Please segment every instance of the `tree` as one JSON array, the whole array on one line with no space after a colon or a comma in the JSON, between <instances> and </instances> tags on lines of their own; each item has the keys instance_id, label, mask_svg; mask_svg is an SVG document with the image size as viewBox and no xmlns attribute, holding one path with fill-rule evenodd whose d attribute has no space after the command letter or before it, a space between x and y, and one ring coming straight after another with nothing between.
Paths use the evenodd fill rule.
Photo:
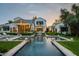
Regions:
<instances>
[{"instance_id":1,"label":"tree","mask_svg":"<svg viewBox=\"0 0 79 59\"><path fill-rule=\"evenodd\" d=\"M61 12L60 18L61 22L63 22L66 28L68 27L68 33L71 33L70 28L69 21L70 21L69 17L70 19L69 15L70 17L70 12L66 9L62 9L60 10Z\"/></svg>"},{"instance_id":2,"label":"tree","mask_svg":"<svg viewBox=\"0 0 79 59\"><path fill-rule=\"evenodd\" d=\"M13 21L12 20L8 20L8 23L13 23Z\"/></svg>"},{"instance_id":3,"label":"tree","mask_svg":"<svg viewBox=\"0 0 79 59\"><path fill-rule=\"evenodd\" d=\"M67 27L68 21L68 17L70 13L68 13L70 12L66 10L68 9L62 9L60 10L61 12L60 19Z\"/></svg>"},{"instance_id":4,"label":"tree","mask_svg":"<svg viewBox=\"0 0 79 59\"><path fill-rule=\"evenodd\" d=\"M76 4L73 4L71 10L72 11L76 14L77 14L77 10L78 6L77 8Z\"/></svg>"},{"instance_id":5,"label":"tree","mask_svg":"<svg viewBox=\"0 0 79 59\"><path fill-rule=\"evenodd\" d=\"M75 4L73 4L72 7L71 11L73 12L71 14L68 10L67 12L67 9L62 9L60 10L61 12L60 18L61 20L65 25L70 27L71 31L71 33L76 34L74 35L79 35L79 6L78 6Z\"/></svg>"},{"instance_id":6,"label":"tree","mask_svg":"<svg viewBox=\"0 0 79 59\"><path fill-rule=\"evenodd\" d=\"M75 30L74 32L76 32L74 33L79 35L79 6L75 4L73 4L72 7L71 11L75 14L75 18L73 22L75 24L71 25L75 28Z\"/></svg>"},{"instance_id":7,"label":"tree","mask_svg":"<svg viewBox=\"0 0 79 59\"><path fill-rule=\"evenodd\" d=\"M71 10L75 15L79 23L79 6L78 6L75 4L73 4Z\"/></svg>"}]
</instances>

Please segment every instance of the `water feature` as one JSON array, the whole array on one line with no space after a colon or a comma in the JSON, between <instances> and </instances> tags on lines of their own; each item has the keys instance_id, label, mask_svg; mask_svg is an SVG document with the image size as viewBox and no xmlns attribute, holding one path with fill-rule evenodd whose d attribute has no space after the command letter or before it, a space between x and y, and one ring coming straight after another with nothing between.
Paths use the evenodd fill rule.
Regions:
<instances>
[{"instance_id":1,"label":"water feature","mask_svg":"<svg viewBox=\"0 0 79 59\"><path fill-rule=\"evenodd\" d=\"M52 41L44 38L46 37L43 37L39 35L34 38L31 38L32 41L30 41L32 42L27 44L14 55L16 56L63 56L63 54L50 42Z\"/></svg>"}]
</instances>

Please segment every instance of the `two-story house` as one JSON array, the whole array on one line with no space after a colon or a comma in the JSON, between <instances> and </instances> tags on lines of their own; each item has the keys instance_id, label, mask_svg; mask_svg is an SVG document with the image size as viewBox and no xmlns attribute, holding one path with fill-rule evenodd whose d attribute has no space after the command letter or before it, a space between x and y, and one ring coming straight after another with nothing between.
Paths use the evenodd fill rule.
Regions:
<instances>
[{"instance_id":1,"label":"two-story house","mask_svg":"<svg viewBox=\"0 0 79 59\"><path fill-rule=\"evenodd\" d=\"M14 22L10 23L8 23L1 25L1 29L2 29L0 32L11 32L22 33L34 31L33 32L35 31L36 32L40 31L45 32L46 28L46 20L40 17L36 18L38 17L35 18L35 17L32 19L23 19L19 17L15 17L17 18L14 18Z\"/></svg>"}]
</instances>

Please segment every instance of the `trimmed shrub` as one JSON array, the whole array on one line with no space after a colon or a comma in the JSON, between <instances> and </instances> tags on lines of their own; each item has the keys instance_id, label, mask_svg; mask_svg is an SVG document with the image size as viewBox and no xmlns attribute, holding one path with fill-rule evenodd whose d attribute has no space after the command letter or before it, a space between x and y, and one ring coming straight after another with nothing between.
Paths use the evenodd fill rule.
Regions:
<instances>
[{"instance_id":1,"label":"trimmed shrub","mask_svg":"<svg viewBox=\"0 0 79 59\"><path fill-rule=\"evenodd\" d=\"M19 33L22 35L33 35L33 33L28 32L26 33Z\"/></svg>"},{"instance_id":2,"label":"trimmed shrub","mask_svg":"<svg viewBox=\"0 0 79 59\"><path fill-rule=\"evenodd\" d=\"M54 32L46 32L47 35L58 35L58 33Z\"/></svg>"},{"instance_id":3,"label":"trimmed shrub","mask_svg":"<svg viewBox=\"0 0 79 59\"><path fill-rule=\"evenodd\" d=\"M2 36L3 34L4 33L0 33Z\"/></svg>"},{"instance_id":4,"label":"trimmed shrub","mask_svg":"<svg viewBox=\"0 0 79 59\"><path fill-rule=\"evenodd\" d=\"M9 35L17 35L17 33L13 33L10 32L5 34Z\"/></svg>"},{"instance_id":5,"label":"trimmed shrub","mask_svg":"<svg viewBox=\"0 0 79 59\"><path fill-rule=\"evenodd\" d=\"M25 32L27 33L21 33L18 34L24 35L33 35L33 33L29 32ZM14 33L10 32L5 34L9 35L16 35L19 33Z\"/></svg>"}]
</instances>

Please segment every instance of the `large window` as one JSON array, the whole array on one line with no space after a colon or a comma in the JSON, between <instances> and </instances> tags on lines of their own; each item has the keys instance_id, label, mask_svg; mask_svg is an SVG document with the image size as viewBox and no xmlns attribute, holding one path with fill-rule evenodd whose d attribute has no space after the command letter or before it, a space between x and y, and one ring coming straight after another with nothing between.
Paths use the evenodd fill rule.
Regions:
<instances>
[{"instance_id":1,"label":"large window","mask_svg":"<svg viewBox=\"0 0 79 59\"><path fill-rule=\"evenodd\" d=\"M9 26L3 26L3 30L5 31L9 31Z\"/></svg>"},{"instance_id":2,"label":"large window","mask_svg":"<svg viewBox=\"0 0 79 59\"><path fill-rule=\"evenodd\" d=\"M68 31L68 27L60 27L61 31L61 32L66 31Z\"/></svg>"},{"instance_id":3,"label":"large window","mask_svg":"<svg viewBox=\"0 0 79 59\"><path fill-rule=\"evenodd\" d=\"M43 25L43 21L37 21L36 24L39 25Z\"/></svg>"}]
</instances>

